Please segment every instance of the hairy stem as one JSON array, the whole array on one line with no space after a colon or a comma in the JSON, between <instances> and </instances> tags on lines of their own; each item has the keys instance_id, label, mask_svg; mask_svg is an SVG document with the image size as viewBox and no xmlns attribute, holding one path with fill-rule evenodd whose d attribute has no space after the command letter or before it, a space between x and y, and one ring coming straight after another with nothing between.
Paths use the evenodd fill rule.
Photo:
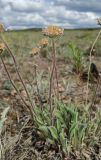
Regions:
<instances>
[{"instance_id":1,"label":"hairy stem","mask_svg":"<svg viewBox=\"0 0 101 160\"><path fill-rule=\"evenodd\" d=\"M53 47L53 59L54 67L55 75L57 86L57 100L59 100L59 90L58 77L57 71L56 60L56 54L55 43L53 39L52 43Z\"/></svg>"},{"instance_id":2,"label":"hairy stem","mask_svg":"<svg viewBox=\"0 0 101 160\"><path fill-rule=\"evenodd\" d=\"M50 111L50 115L51 117L50 118L52 119L52 87L53 79L54 69L54 65L52 63L52 68L50 77L50 81L49 92L49 101ZM51 124L52 122L52 121L51 119Z\"/></svg>"},{"instance_id":3,"label":"hairy stem","mask_svg":"<svg viewBox=\"0 0 101 160\"><path fill-rule=\"evenodd\" d=\"M52 90L53 84L52 86L54 75L55 74L56 81L57 85L57 100L59 100L59 92L58 79L57 71L56 62L56 52L54 39L52 39L52 68L51 72L50 81L49 96L49 102L50 108L51 118L52 120L52 113L54 109L53 107L52 109Z\"/></svg>"}]
</instances>

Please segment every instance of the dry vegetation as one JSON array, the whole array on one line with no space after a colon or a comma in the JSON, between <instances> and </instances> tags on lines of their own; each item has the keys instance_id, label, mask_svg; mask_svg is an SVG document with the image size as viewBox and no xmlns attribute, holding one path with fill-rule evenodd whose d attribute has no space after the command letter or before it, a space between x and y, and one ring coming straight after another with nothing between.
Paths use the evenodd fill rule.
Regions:
<instances>
[{"instance_id":1,"label":"dry vegetation","mask_svg":"<svg viewBox=\"0 0 101 160\"><path fill-rule=\"evenodd\" d=\"M56 160L101 160L101 75L100 77L101 69L101 42L100 29L92 30L64 30L60 27L50 26L42 30L14 31L10 31L1 33L0 42L0 56L1 60L0 65L0 111L1 115L0 124L0 143L1 155L0 153L1 160ZM100 23L100 18L98 22Z\"/></svg>"}]
</instances>

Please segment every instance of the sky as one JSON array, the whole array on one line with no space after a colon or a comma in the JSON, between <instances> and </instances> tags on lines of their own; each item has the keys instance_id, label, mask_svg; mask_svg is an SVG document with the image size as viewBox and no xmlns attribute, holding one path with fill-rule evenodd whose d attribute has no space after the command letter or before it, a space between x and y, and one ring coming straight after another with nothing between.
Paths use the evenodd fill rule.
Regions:
<instances>
[{"instance_id":1,"label":"sky","mask_svg":"<svg viewBox=\"0 0 101 160\"><path fill-rule=\"evenodd\" d=\"M89 28L98 27L96 19L100 17L101 15L101 0L0 0L0 22L2 22L8 30L9 29L16 29L33 28L37 28L44 27L50 25L56 25L65 28L70 28L68 29L77 28Z\"/></svg>"}]
</instances>

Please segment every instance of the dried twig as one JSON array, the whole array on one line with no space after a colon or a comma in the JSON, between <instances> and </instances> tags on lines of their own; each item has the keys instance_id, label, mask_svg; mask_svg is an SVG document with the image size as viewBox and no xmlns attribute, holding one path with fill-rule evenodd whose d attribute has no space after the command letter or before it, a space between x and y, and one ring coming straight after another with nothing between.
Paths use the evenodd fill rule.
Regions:
<instances>
[{"instance_id":1,"label":"dried twig","mask_svg":"<svg viewBox=\"0 0 101 160\"><path fill-rule=\"evenodd\" d=\"M24 88L30 103L32 108L34 108L33 105L33 103L32 102L29 94L25 84L23 80L19 71L17 63L15 57L13 53L9 47L7 43L1 35L2 40L5 45L5 46L10 54L13 60L15 67L16 71L21 82Z\"/></svg>"},{"instance_id":2,"label":"dried twig","mask_svg":"<svg viewBox=\"0 0 101 160\"><path fill-rule=\"evenodd\" d=\"M30 107L32 106L29 106L21 95L19 91L13 81L8 70L4 61L1 55L1 60L5 70L12 85L18 94L25 105L27 109L28 108L30 111L30 113L33 119L33 112L34 110Z\"/></svg>"},{"instance_id":3,"label":"dried twig","mask_svg":"<svg viewBox=\"0 0 101 160\"><path fill-rule=\"evenodd\" d=\"M91 65L92 61L92 52L95 45L101 33L101 30L100 30L94 42L93 43L89 54L90 58L89 60L91 61L89 62L88 75L87 86L86 99L86 103L87 105L88 98L89 86L90 72Z\"/></svg>"}]
</instances>

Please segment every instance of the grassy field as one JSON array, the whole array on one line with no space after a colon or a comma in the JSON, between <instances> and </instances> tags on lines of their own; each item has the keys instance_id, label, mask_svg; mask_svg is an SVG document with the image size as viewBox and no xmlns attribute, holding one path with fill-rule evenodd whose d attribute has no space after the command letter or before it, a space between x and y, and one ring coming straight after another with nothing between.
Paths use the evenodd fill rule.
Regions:
<instances>
[{"instance_id":1,"label":"grassy field","mask_svg":"<svg viewBox=\"0 0 101 160\"><path fill-rule=\"evenodd\" d=\"M18 53L24 54L28 54L30 51L32 47L36 46L38 42L43 36L40 29L39 31L33 30L27 30L23 31L25 30L21 31L13 31L5 32L4 36L9 45L15 53L18 48ZM59 41L60 41L60 45L62 45L66 48L68 43L71 42L75 43L78 47L84 51L85 51L86 48L92 45L93 42L99 31L99 29L88 29L82 30L82 29L80 30L65 30L64 34L65 35L61 37ZM100 42L101 44L100 38L97 43L95 47L96 49L97 54L100 54ZM69 51L66 51L64 48L65 52L67 52ZM69 53L65 53L67 54Z\"/></svg>"},{"instance_id":2,"label":"grassy field","mask_svg":"<svg viewBox=\"0 0 101 160\"><path fill-rule=\"evenodd\" d=\"M0 138L1 150L1 160L52 160L56 158L58 160L101 160L101 74L101 35L95 44L93 56L90 57L92 64L89 71L89 54L93 43L100 29L91 29L65 30L64 35L56 39L56 47L54 50L54 44L49 39L49 44L41 49L39 54L32 54L32 48L37 46L43 37L41 30L35 29L31 30L15 31L7 31L2 34L3 38L8 45L15 58L13 60L10 55L10 50L6 48L1 56L0 69L0 110L1 114L0 127L1 131L0 132L1 140ZM56 50L56 58L53 57ZM13 81L16 87L12 86ZM13 64L16 59L17 63ZM26 88L29 93L27 95ZM6 108L6 111L2 111ZM19 75L20 72L21 78Z\"/></svg>"}]
</instances>

